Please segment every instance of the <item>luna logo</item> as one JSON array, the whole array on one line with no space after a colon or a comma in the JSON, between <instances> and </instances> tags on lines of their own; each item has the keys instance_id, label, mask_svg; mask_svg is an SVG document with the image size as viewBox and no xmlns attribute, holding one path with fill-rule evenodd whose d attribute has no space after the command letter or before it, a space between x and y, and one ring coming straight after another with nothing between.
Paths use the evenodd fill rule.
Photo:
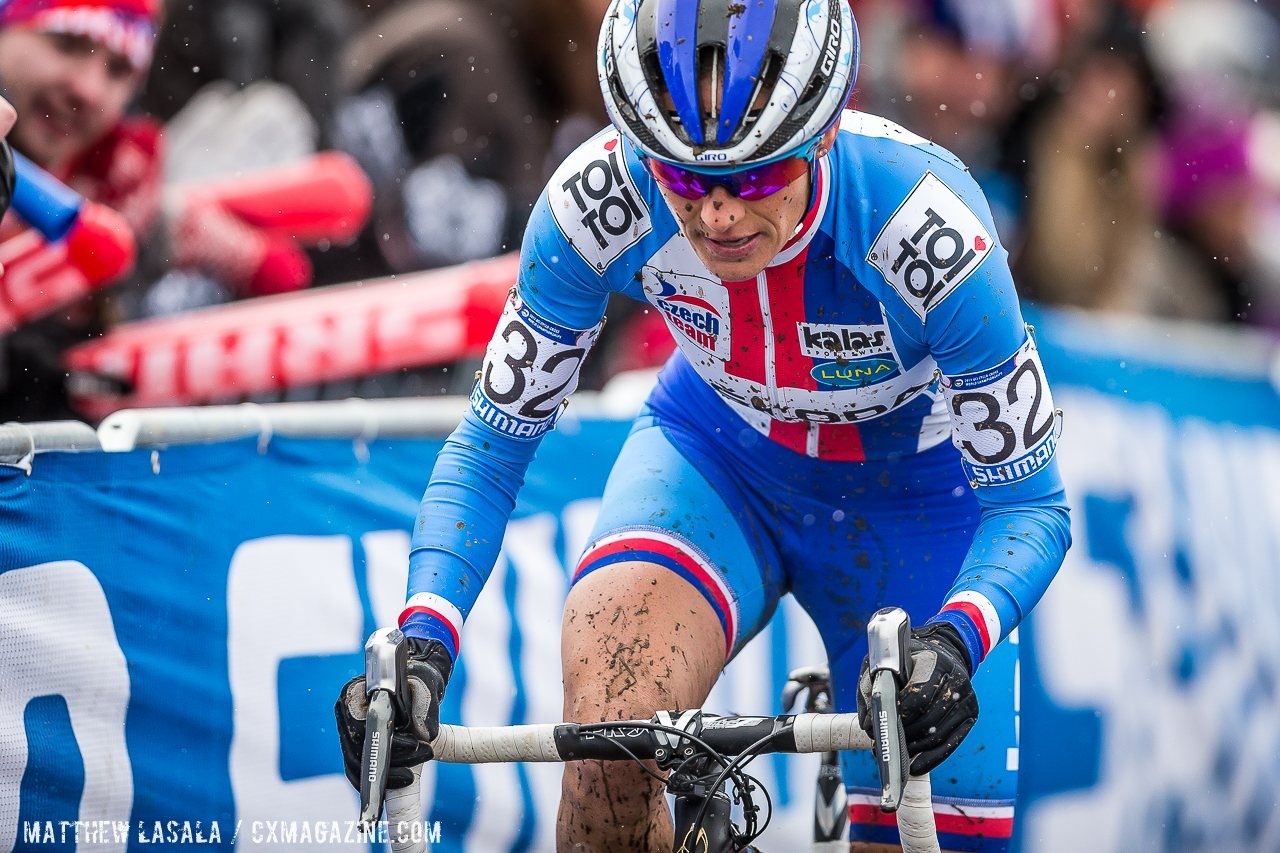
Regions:
<instances>
[{"instance_id":1,"label":"luna logo","mask_svg":"<svg viewBox=\"0 0 1280 853\"><path fill-rule=\"evenodd\" d=\"M889 359L873 358L849 362L842 364L835 362L828 362L815 366L810 374L819 384L843 388L857 388L876 383L889 378L899 372L897 363Z\"/></svg>"},{"instance_id":2,"label":"luna logo","mask_svg":"<svg viewBox=\"0 0 1280 853\"><path fill-rule=\"evenodd\" d=\"M721 317L719 312L705 299L680 292L667 281L659 280L660 290L652 295L654 304L663 312L671 323L698 345L710 350L714 350L721 330Z\"/></svg>"}]
</instances>

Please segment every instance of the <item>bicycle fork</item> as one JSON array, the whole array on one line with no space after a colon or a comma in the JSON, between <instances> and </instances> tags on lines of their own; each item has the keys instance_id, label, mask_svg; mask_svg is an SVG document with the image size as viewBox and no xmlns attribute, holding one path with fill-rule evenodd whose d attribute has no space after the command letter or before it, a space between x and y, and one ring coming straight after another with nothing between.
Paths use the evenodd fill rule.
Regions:
<instances>
[{"instance_id":1,"label":"bicycle fork","mask_svg":"<svg viewBox=\"0 0 1280 853\"><path fill-rule=\"evenodd\" d=\"M824 752L816 783L815 809L812 850L816 853L845 853L848 849L848 800L837 752Z\"/></svg>"},{"instance_id":2,"label":"bicycle fork","mask_svg":"<svg viewBox=\"0 0 1280 853\"><path fill-rule=\"evenodd\" d=\"M845 853L848 849L848 799L839 762L839 752L823 752L816 782L813 830L813 843L810 849L816 853ZM782 696L783 708L791 708L802 691L806 693L804 709L808 713L829 713L833 711L829 670L826 666L807 666L790 671Z\"/></svg>"}]
</instances>

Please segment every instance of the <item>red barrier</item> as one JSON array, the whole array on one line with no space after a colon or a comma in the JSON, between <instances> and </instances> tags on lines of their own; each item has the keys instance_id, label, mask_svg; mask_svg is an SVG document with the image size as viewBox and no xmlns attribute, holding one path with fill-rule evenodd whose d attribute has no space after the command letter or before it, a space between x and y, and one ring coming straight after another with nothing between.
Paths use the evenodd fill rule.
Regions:
<instances>
[{"instance_id":1,"label":"red barrier","mask_svg":"<svg viewBox=\"0 0 1280 853\"><path fill-rule=\"evenodd\" d=\"M86 201L82 205L75 224L65 238L52 243L34 229L26 228L0 245L0 333L22 325L118 280L133 267L136 253L135 237L125 219L115 211L105 206Z\"/></svg>"},{"instance_id":2,"label":"red barrier","mask_svg":"<svg viewBox=\"0 0 1280 853\"><path fill-rule=\"evenodd\" d=\"M179 185L176 189L184 203L194 205L216 205L255 228L312 245L324 240L345 243L355 238L368 218L372 206L373 190L370 180L351 157L341 152L325 151L294 163L235 178L218 178L205 182Z\"/></svg>"},{"instance_id":3,"label":"red barrier","mask_svg":"<svg viewBox=\"0 0 1280 853\"><path fill-rule=\"evenodd\" d=\"M69 350L66 361L69 371L106 378L107 382L93 382L95 390L78 394L76 402L89 416L102 417L119 408L209 403L411 367L445 363L483 352L518 270L518 255L513 255L420 273L238 302L173 317L120 325L105 336ZM118 384L125 389L115 393L95 386Z\"/></svg>"}]
</instances>

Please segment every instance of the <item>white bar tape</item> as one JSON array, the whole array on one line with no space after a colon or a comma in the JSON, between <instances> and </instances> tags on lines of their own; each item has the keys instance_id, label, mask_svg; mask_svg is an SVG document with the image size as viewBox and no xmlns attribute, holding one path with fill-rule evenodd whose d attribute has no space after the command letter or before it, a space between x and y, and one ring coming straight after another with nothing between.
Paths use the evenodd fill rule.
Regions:
<instances>
[{"instance_id":1,"label":"white bar tape","mask_svg":"<svg viewBox=\"0 0 1280 853\"><path fill-rule=\"evenodd\" d=\"M421 824L422 818L420 783L421 765L413 768L413 780L410 785L399 789L387 789L384 802L389 842L393 853L425 853L427 848L424 828ZM419 824L415 831L414 824Z\"/></svg>"},{"instance_id":2,"label":"white bar tape","mask_svg":"<svg viewBox=\"0 0 1280 853\"><path fill-rule=\"evenodd\" d=\"M563 760L557 751L554 738L555 724L538 724L506 727L461 727L441 725L439 736L431 743L436 760L453 763L558 762Z\"/></svg>"},{"instance_id":3,"label":"white bar tape","mask_svg":"<svg viewBox=\"0 0 1280 853\"><path fill-rule=\"evenodd\" d=\"M939 853L940 849L937 837L931 798L931 785L929 774L918 777L910 777L906 784L903 796L896 815L903 853Z\"/></svg>"},{"instance_id":4,"label":"white bar tape","mask_svg":"<svg viewBox=\"0 0 1280 853\"><path fill-rule=\"evenodd\" d=\"M797 751L802 753L821 752L833 750L870 750L873 746L871 740L862 730L858 724L856 714L829 714L807 713L796 716L793 722Z\"/></svg>"}]
</instances>

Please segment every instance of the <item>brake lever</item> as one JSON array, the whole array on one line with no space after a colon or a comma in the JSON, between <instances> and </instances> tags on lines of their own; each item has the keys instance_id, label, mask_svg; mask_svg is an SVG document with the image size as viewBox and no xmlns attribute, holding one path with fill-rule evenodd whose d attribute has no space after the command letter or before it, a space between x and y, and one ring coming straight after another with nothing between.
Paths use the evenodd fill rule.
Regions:
<instances>
[{"instance_id":1,"label":"brake lever","mask_svg":"<svg viewBox=\"0 0 1280 853\"><path fill-rule=\"evenodd\" d=\"M883 812L896 812L901 803L908 776L909 758L897 703L898 692L910 680L912 663L906 647L910 633L910 618L901 608L884 608L874 613L867 626L871 677L871 698L874 733L874 749L881 782L881 798L880 807Z\"/></svg>"},{"instance_id":2,"label":"brake lever","mask_svg":"<svg viewBox=\"0 0 1280 853\"><path fill-rule=\"evenodd\" d=\"M365 645L365 669L366 689L369 699L363 753L364 771L361 778L361 800L360 823L366 832L373 832L382 814L390 756L391 736L398 720L408 720L408 698L407 675L408 643L398 628L382 628L372 633Z\"/></svg>"}]
</instances>

